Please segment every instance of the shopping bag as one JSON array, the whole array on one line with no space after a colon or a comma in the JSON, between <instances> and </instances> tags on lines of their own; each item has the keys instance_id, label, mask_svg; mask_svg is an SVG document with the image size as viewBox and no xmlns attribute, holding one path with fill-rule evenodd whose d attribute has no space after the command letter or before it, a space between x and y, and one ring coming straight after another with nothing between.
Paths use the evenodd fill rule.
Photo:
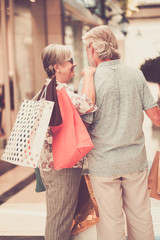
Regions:
<instances>
[{"instance_id":1,"label":"shopping bag","mask_svg":"<svg viewBox=\"0 0 160 240\"><path fill-rule=\"evenodd\" d=\"M64 88L61 88L58 92L57 94L62 118L63 122L60 126L52 127L53 135L53 140L52 145L54 164L54 168L56 169L71 168L88 153L94 146L89 135L87 130L81 118L73 104L67 94Z\"/></svg>"},{"instance_id":2,"label":"shopping bag","mask_svg":"<svg viewBox=\"0 0 160 240\"><path fill-rule=\"evenodd\" d=\"M1 158L3 160L17 165L36 168L38 166L38 162L40 158L41 151L44 141L51 115L55 103L51 101L47 101L43 98L38 101L30 100L24 100L21 105L18 113L8 141Z\"/></svg>"},{"instance_id":3,"label":"shopping bag","mask_svg":"<svg viewBox=\"0 0 160 240\"><path fill-rule=\"evenodd\" d=\"M149 173L148 182L148 186L151 199L152 198L156 198L154 199L160 200L160 151L157 151L152 164L151 169Z\"/></svg>"},{"instance_id":4,"label":"shopping bag","mask_svg":"<svg viewBox=\"0 0 160 240\"><path fill-rule=\"evenodd\" d=\"M42 192L46 191L46 190L41 177L39 168L38 167L33 170L35 170L36 180L36 186L35 191L38 192Z\"/></svg>"},{"instance_id":5,"label":"shopping bag","mask_svg":"<svg viewBox=\"0 0 160 240\"><path fill-rule=\"evenodd\" d=\"M76 234L81 232L87 229L100 221L99 220L98 206L95 199L90 181L90 179L88 175L87 174L81 176L81 180L80 184L79 193L78 202L75 214L74 219L72 223L72 227L71 232L72 234Z\"/></svg>"}]
</instances>

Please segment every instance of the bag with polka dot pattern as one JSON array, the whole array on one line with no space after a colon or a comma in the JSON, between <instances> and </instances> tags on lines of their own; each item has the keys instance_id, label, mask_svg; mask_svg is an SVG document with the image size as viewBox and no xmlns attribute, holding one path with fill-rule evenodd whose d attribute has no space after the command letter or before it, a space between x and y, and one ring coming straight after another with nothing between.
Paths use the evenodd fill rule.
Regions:
<instances>
[{"instance_id":1,"label":"bag with polka dot pattern","mask_svg":"<svg viewBox=\"0 0 160 240\"><path fill-rule=\"evenodd\" d=\"M48 126L54 105L54 102L45 100L45 96L47 88L46 86L42 95L41 100L35 101L36 97L38 96L40 92L37 93L35 97L31 100L23 100L18 113L10 135L8 141L1 158L3 160L20 166L36 168L38 166L38 162L40 158L41 150L43 146L44 141Z\"/></svg>"}]
</instances>

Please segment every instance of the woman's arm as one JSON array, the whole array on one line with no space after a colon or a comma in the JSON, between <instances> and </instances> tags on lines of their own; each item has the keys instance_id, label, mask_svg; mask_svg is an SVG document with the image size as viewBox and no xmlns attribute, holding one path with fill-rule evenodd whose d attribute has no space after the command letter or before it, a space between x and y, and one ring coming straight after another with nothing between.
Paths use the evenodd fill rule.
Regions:
<instances>
[{"instance_id":1,"label":"woman's arm","mask_svg":"<svg viewBox=\"0 0 160 240\"><path fill-rule=\"evenodd\" d=\"M68 88L67 84L63 84L63 86L65 89L73 104L79 113L80 114L82 115L87 113L96 111L97 109L97 107L95 105L95 94L94 81L93 77L96 69L92 67L86 67L82 72L83 77L84 75L84 81L81 94L77 94L72 91ZM61 85L62 84L58 83L59 84ZM60 87L59 85L58 88Z\"/></svg>"},{"instance_id":2,"label":"woman's arm","mask_svg":"<svg viewBox=\"0 0 160 240\"><path fill-rule=\"evenodd\" d=\"M95 106L95 92L94 79L94 75L96 68L89 66L82 70L81 74L84 76L84 80L82 92L83 93L92 101Z\"/></svg>"}]
</instances>

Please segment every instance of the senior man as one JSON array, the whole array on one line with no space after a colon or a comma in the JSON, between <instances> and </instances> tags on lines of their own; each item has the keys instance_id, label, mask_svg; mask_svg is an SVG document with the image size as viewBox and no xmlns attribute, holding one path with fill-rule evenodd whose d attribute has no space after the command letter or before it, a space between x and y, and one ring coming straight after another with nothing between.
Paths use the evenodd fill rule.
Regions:
<instances>
[{"instance_id":1,"label":"senior man","mask_svg":"<svg viewBox=\"0 0 160 240\"><path fill-rule=\"evenodd\" d=\"M124 212L126 216L128 240L154 240L154 236L152 220L150 208L150 202L147 185L148 181L148 166L145 145L144 134L142 129L143 123L144 111L154 124L160 127L160 110L157 105L151 94L146 81L141 71L137 69L122 63L120 59L116 37L108 26L99 26L92 29L82 37L83 41L86 46L87 54L90 64L96 68L96 72L94 78L96 93L96 103L98 110L94 113L90 113L81 117L88 127L88 130L95 147L88 153L87 158L88 166L92 185L95 197L98 204L100 217L100 221L97 225L98 240L126 240Z\"/></svg>"}]
</instances>

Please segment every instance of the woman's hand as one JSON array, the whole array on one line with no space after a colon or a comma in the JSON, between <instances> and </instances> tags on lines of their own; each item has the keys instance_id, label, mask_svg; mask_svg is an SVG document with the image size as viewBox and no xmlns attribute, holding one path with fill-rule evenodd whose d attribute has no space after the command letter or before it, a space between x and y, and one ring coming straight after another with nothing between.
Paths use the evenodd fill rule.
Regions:
<instances>
[{"instance_id":1,"label":"woman's hand","mask_svg":"<svg viewBox=\"0 0 160 240\"><path fill-rule=\"evenodd\" d=\"M89 66L85 68L81 71L81 75L86 76L93 76L96 70L96 68L91 66Z\"/></svg>"},{"instance_id":2,"label":"woman's hand","mask_svg":"<svg viewBox=\"0 0 160 240\"><path fill-rule=\"evenodd\" d=\"M96 68L94 67L89 66L87 67L84 69L83 69L81 73L84 77L83 89L82 92L86 94L90 99L95 106L95 94L94 79L94 74L96 70Z\"/></svg>"}]
</instances>

